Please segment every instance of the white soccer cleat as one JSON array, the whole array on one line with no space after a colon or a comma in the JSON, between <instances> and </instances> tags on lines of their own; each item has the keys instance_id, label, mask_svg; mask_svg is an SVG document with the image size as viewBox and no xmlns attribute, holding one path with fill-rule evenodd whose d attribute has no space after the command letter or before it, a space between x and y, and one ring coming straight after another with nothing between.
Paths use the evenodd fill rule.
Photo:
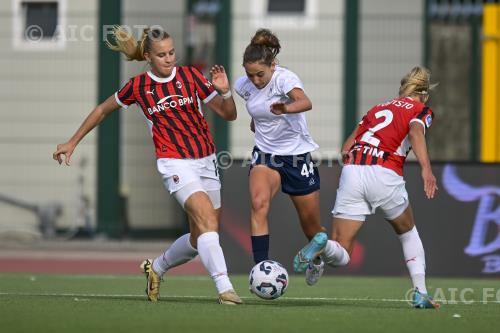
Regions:
<instances>
[{"instance_id":1,"label":"white soccer cleat","mask_svg":"<svg viewBox=\"0 0 500 333\"><path fill-rule=\"evenodd\" d=\"M322 259L319 264L315 264L314 262L309 263L308 267L307 267L305 275L306 275L306 283L310 286L311 286L317 283L323 274L324 272L324 268L325 264Z\"/></svg>"}]
</instances>

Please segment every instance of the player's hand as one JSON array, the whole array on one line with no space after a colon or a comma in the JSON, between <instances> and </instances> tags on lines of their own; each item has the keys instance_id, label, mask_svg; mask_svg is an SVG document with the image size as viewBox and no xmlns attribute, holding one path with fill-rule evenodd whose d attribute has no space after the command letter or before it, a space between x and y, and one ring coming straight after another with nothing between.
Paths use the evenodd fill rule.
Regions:
<instances>
[{"instance_id":1,"label":"player's hand","mask_svg":"<svg viewBox=\"0 0 500 333\"><path fill-rule=\"evenodd\" d=\"M53 154L53 159L57 161L58 161L59 164L62 164L63 160L62 155L64 155L64 161L67 166L71 165L70 164L70 159L73 152L76 146L68 142L65 142L67 143L57 145L57 149L56 150Z\"/></svg>"},{"instance_id":2,"label":"player's hand","mask_svg":"<svg viewBox=\"0 0 500 333\"><path fill-rule=\"evenodd\" d=\"M428 199L430 199L434 198L436 191L438 190L437 183L435 176L433 174L431 169L430 168L428 169L423 169L421 174L424 184L424 190L426 195Z\"/></svg>"},{"instance_id":3,"label":"player's hand","mask_svg":"<svg viewBox=\"0 0 500 333\"><path fill-rule=\"evenodd\" d=\"M286 104L282 102L276 102L278 103L274 103L270 106L270 110L273 114L277 115L280 115L288 113L287 104Z\"/></svg>"},{"instance_id":4,"label":"player's hand","mask_svg":"<svg viewBox=\"0 0 500 333\"><path fill-rule=\"evenodd\" d=\"M217 91L222 94L227 93L230 89L229 81L227 75L223 66L219 65L215 65L211 68L210 72L212 79L212 83Z\"/></svg>"},{"instance_id":5,"label":"player's hand","mask_svg":"<svg viewBox=\"0 0 500 333\"><path fill-rule=\"evenodd\" d=\"M343 165L347 165L352 163L354 158L352 152L350 151L342 151L341 154L342 159L342 163Z\"/></svg>"}]
</instances>

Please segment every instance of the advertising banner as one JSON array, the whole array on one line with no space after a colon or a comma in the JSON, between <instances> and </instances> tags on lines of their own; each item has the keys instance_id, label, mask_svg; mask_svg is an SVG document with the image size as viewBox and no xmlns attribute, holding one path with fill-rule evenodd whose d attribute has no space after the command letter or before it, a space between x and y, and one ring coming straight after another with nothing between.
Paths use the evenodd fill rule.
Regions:
<instances>
[{"instance_id":1,"label":"advertising banner","mask_svg":"<svg viewBox=\"0 0 500 333\"><path fill-rule=\"evenodd\" d=\"M433 170L438 182L438 195L429 201L424 194L419 165L415 163L407 163L405 167L405 180L418 231L424 244L428 274L435 276L455 276L498 277L500 272L500 164L433 164ZM231 167L226 170L223 177L221 238L230 273L247 273L253 265L250 237L250 203L248 187L248 161L234 161ZM377 213L367 219L359 235L349 266L344 268L327 269L327 274L398 275L407 274L399 239L381 214ZM296 211L289 197L279 191L272 202L269 215L270 233L270 258L279 261L291 272L293 256L307 241L301 230ZM322 223L331 234L331 211L334 204L341 166L332 162L320 164L319 168L321 179L321 205Z\"/></svg>"}]
</instances>

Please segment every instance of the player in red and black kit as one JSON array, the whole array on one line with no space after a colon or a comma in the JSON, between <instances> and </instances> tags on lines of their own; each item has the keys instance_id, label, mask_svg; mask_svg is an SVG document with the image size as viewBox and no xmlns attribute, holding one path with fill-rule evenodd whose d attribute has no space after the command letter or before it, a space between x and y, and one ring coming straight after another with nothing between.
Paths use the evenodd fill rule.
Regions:
<instances>
[{"instance_id":1,"label":"player in red and black kit","mask_svg":"<svg viewBox=\"0 0 500 333\"><path fill-rule=\"evenodd\" d=\"M425 260L424 249L415 225L403 177L403 165L409 152L412 148L421 166L425 194L429 199L433 198L437 189L436 180L432 172L425 141L425 132L431 125L434 117L431 109L425 106L431 88L429 71L421 67L415 67L402 79L398 98L374 106L363 118L356 129L344 143L342 152L344 164L342 171L333 213L332 232L331 239L327 243L321 256L323 261L331 266L344 266L349 263L354 241L367 216L373 214L377 208L381 210L401 241L405 259L414 287L413 306L417 308L435 308L439 306L427 294L425 279Z\"/></svg>"},{"instance_id":2,"label":"player in red and black kit","mask_svg":"<svg viewBox=\"0 0 500 333\"><path fill-rule=\"evenodd\" d=\"M219 294L218 302L222 304L242 304L241 300L235 292L227 274L227 269L218 234L220 200L220 182L217 169L214 144L207 124L200 109L201 100L225 120L235 120L237 115L228 79L223 67L216 65L211 70L212 82L206 79L197 69L187 66L176 66L175 50L173 40L166 32L160 29L145 29L141 39L137 41L122 26L114 29L115 44L107 43L111 49L125 54L129 60L147 61L151 67L150 71L145 72L132 78L119 91L95 108L68 142L58 145L53 157L61 164L63 154L67 165L76 146L86 134L99 124L108 115L121 107L125 109L134 102L141 109L155 146L157 166L166 187L186 211L189 219L190 233L181 236L163 253L153 260L148 258L140 265L147 280L146 292L150 301L157 301L159 297L159 289L162 276L170 269L189 261L199 254L202 262L212 278Z\"/></svg>"},{"instance_id":3,"label":"player in red and black kit","mask_svg":"<svg viewBox=\"0 0 500 333\"><path fill-rule=\"evenodd\" d=\"M401 97L396 99L374 106L363 118L355 132L354 144L348 149L344 155L348 160L349 164L360 165L379 165L392 170L403 177L403 166L411 147L410 139L409 135L411 124L415 122L423 127L424 132L432 123L434 116L431 109L419 101L410 97ZM351 139L347 144L351 145Z\"/></svg>"}]
</instances>

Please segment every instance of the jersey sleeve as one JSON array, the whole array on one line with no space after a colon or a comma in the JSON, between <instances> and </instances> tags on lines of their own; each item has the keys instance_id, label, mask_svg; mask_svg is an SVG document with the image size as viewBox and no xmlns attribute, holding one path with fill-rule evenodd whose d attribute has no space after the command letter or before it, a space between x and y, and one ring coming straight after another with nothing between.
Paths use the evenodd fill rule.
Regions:
<instances>
[{"instance_id":1,"label":"jersey sleeve","mask_svg":"<svg viewBox=\"0 0 500 333\"><path fill-rule=\"evenodd\" d=\"M244 86L245 81L246 77L242 76L237 79L234 85L234 90L240 97L244 98L243 86Z\"/></svg>"},{"instance_id":2,"label":"jersey sleeve","mask_svg":"<svg viewBox=\"0 0 500 333\"><path fill-rule=\"evenodd\" d=\"M197 94L200 98L205 104L209 102L217 95L217 93L211 82L197 69L194 67L190 67L191 72L192 72L195 85Z\"/></svg>"},{"instance_id":3,"label":"jersey sleeve","mask_svg":"<svg viewBox=\"0 0 500 333\"><path fill-rule=\"evenodd\" d=\"M300 79L295 73L288 71L289 72L282 73L278 79L277 82L277 89L279 94L284 95L288 94L292 89L297 88L304 90L304 88L303 84Z\"/></svg>"},{"instance_id":4,"label":"jersey sleeve","mask_svg":"<svg viewBox=\"0 0 500 333\"><path fill-rule=\"evenodd\" d=\"M410 124L413 122L417 122L421 124L424 128L424 131L431 127L434 117L434 115L432 109L428 107L424 107L421 111L416 113L412 119L410 120Z\"/></svg>"},{"instance_id":5,"label":"jersey sleeve","mask_svg":"<svg viewBox=\"0 0 500 333\"><path fill-rule=\"evenodd\" d=\"M136 101L135 95L134 92L134 88L133 79L131 79L118 91L115 94L115 99L116 101L122 108L127 109L130 105L135 103Z\"/></svg>"}]
</instances>

